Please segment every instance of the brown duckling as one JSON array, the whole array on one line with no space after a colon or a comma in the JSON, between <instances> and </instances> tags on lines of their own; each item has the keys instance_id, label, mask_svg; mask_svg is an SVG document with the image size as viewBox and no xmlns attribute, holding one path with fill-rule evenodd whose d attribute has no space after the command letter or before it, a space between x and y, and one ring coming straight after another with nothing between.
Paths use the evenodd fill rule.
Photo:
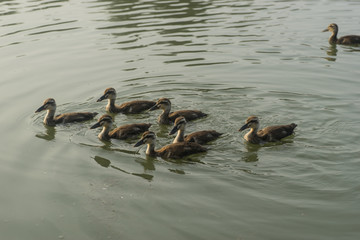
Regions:
<instances>
[{"instance_id":1,"label":"brown duckling","mask_svg":"<svg viewBox=\"0 0 360 240\"><path fill-rule=\"evenodd\" d=\"M90 127L90 129L93 129L97 128L101 126L103 127L102 131L99 133L98 138L102 140L110 140L110 138L121 139L126 139L135 137L142 133L146 131L150 128L151 124L143 123L139 123L133 124L123 125L114 129L111 132L110 130L112 126L113 122L113 118L109 115L105 114L99 118L97 123Z\"/></svg>"},{"instance_id":2,"label":"brown duckling","mask_svg":"<svg viewBox=\"0 0 360 240\"><path fill-rule=\"evenodd\" d=\"M169 135L174 135L177 131L177 135L174 140L173 143L184 142L195 142L199 144L204 144L208 142L212 141L220 137L223 134L213 130L206 130L194 132L188 135L184 136L186 125L186 119L182 116L177 118L176 118L173 129L169 132Z\"/></svg>"},{"instance_id":3,"label":"brown duckling","mask_svg":"<svg viewBox=\"0 0 360 240\"><path fill-rule=\"evenodd\" d=\"M263 144L267 142L275 142L280 140L292 134L297 125L294 123L292 123L288 125L284 125L270 126L265 128L261 130L257 130L259 129L259 119L255 116L251 116L246 120L245 125L243 125L238 131L242 131L248 128L252 129L244 136L244 139L251 143L256 144Z\"/></svg>"},{"instance_id":4,"label":"brown duckling","mask_svg":"<svg viewBox=\"0 0 360 240\"><path fill-rule=\"evenodd\" d=\"M181 110L173 112L170 113L171 107L171 103L169 99L165 98L160 98L153 107L152 107L148 110L151 111L158 109L162 109L162 113L158 118L158 123L163 124L171 124L174 122L177 117L181 116L185 117L186 121L189 121L208 116L207 115L207 114L197 110Z\"/></svg>"},{"instance_id":5,"label":"brown duckling","mask_svg":"<svg viewBox=\"0 0 360 240\"><path fill-rule=\"evenodd\" d=\"M158 156L166 159L167 158L179 159L189 155L202 152L206 152L208 150L207 149L200 145L196 143L192 142L183 142L170 144L165 146L158 150L155 150L155 144L156 136L154 132L148 131L143 134L141 138L133 147L137 147L144 144L147 144L146 156L147 155L155 157Z\"/></svg>"},{"instance_id":6,"label":"brown duckling","mask_svg":"<svg viewBox=\"0 0 360 240\"><path fill-rule=\"evenodd\" d=\"M108 103L106 107L106 110L111 113L136 114L144 111L149 109L150 108L155 105L156 102L152 101L142 100L136 100L124 103L119 106L115 104L116 96L116 90L113 88L107 88L104 92L104 94L96 101L99 102L105 99L108 99Z\"/></svg>"},{"instance_id":7,"label":"brown duckling","mask_svg":"<svg viewBox=\"0 0 360 240\"><path fill-rule=\"evenodd\" d=\"M356 44L360 44L360 36L358 35L349 35L341 37L338 40L337 36L339 28L337 24L333 23L323 30L323 32L327 32L328 31L332 32L332 34L329 39L329 43L332 44L342 44L347 45Z\"/></svg>"},{"instance_id":8,"label":"brown duckling","mask_svg":"<svg viewBox=\"0 0 360 240\"><path fill-rule=\"evenodd\" d=\"M55 116L56 107L56 103L54 99L53 98L49 98L44 101L44 102L42 106L38 108L35 112L36 113L46 110L47 110L47 114L45 116L44 121L43 121L45 125L54 126L55 124L64 123L79 122L93 119L98 113L94 112L78 112L66 113L58 115Z\"/></svg>"}]
</instances>

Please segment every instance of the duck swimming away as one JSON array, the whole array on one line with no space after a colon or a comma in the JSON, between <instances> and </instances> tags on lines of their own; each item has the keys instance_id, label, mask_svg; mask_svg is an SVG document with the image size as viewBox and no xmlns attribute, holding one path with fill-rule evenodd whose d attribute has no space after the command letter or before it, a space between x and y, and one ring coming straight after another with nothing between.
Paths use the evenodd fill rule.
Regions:
<instances>
[{"instance_id":1,"label":"duck swimming away","mask_svg":"<svg viewBox=\"0 0 360 240\"><path fill-rule=\"evenodd\" d=\"M116 90L113 88L107 88L104 92L104 94L96 101L99 102L105 99L108 99L108 103L106 107L106 110L111 113L135 114L140 113L150 108L155 105L156 102L152 101L142 100L136 100L128 102L126 102L120 105L120 106L115 104L116 96Z\"/></svg>"},{"instance_id":2,"label":"duck swimming away","mask_svg":"<svg viewBox=\"0 0 360 240\"><path fill-rule=\"evenodd\" d=\"M53 126L60 123L65 123L78 122L90 120L94 118L98 113L94 112L80 112L66 113L58 115L55 116L56 107L56 103L54 99L53 98L49 98L44 101L44 102L42 106L38 108L35 112L36 113L46 110L47 110L47 114L45 116L44 121L43 121L45 125Z\"/></svg>"},{"instance_id":3,"label":"duck swimming away","mask_svg":"<svg viewBox=\"0 0 360 240\"><path fill-rule=\"evenodd\" d=\"M90 129L94 129L102 126L103 128L101 132L99 133L98 138L102 140L110 140L111 138L118 139L122 139L122 140L135 137L142 133L146 131L150 128L151 124L145 123L137 123L133 124L123 125L110 131L111 128L113 124L113 118L109 115L105 114L99 118L97 123L90 127Z\"/></svg>"},{"instance_id":4,"label":"duck swimming away","mask_svg":"<svg viewBox=\"0 0 360 240\"><path fill-rule=\"evenodd\" d=\"M173 123L177 117L183 116L186 120L187 121L189 121L208 116L207 115L207 114L197 110L181 110L173 112L170 113L171 109L171 103L169 99L165 98L160 98L153 107L150 108L149 111L160 109L164 112L158 117L158 123L161 124L166 124L168 125Z\"/></svg>"},{"instance_id":5,"label":"duck swimming away","mask_svg":"<svg viewBox=\"0 0 360 240\"><path fill-rule=\"evenodd\" d=\"M273 142L280 141L281 139L291 135L294 131L297 125L294 123L292 123L288 125L284 125L270 126L265 128L261 130L257 130L259 129L259 119L255 116L251 116L246 120L245 125L243 125L238 131L242 131L248 128L250 128L250 130L244 137L245 140L251 143L256 144L263 144L267 142Z\"/></svg>"},{"instance_id":6,"label":"duck swimming away","mask_svg":"<svg viewBox=\"0 0 360 240\"><path fill-rule=\"evenodd\" d=\"M185 132L186 124L186 119L182 116L177 118L176 118L173 129L169 132L169 135L174 135L177 131L177 135L174 140L173 143L184 142L195 142L199 144L205 144L218 138L223 134L213 130L206 130L194 132L188 135L184 136Z\"/></svg>"},{"instance_id":7,"label":"duck swimming away","mask_svg":"<svg viewBox=\"0 0 360 240\"><path fill-rule=\"evenodd\" d=\"M148 131L143 134L141 138L133 147L137 147L144 144L147 144L146 155L154 157L158 156L166 159L168 158L177 159L182 158L189 155L197 153L205 152L208 150L199 144L192 142L187 142L173 143L165 146L158 150L155 150L155 146L156 136L154 132Z\"/></svg>"},{"instance_id":8,"label":"duck swimming away","mask_svg":"<svg viewBox=\"0 0 360 240\"><path fill-rule=\"evenodd\" d=\"M332 44L341 44L345 45L360 44L360 36L358 35L351 35L340 37L338 40L337 36L339 28L337 24L333 23L323 30L323 32L327 32L328 31L332 32L332 34L329 39L329 43Z\"/></svg>"}]
</instances>

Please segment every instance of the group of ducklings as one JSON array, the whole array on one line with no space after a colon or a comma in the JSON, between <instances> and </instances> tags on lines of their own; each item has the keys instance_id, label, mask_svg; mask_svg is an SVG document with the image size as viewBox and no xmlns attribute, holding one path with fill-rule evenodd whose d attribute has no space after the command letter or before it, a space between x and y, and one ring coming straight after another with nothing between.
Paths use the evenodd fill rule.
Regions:
<instances>
[{"instance_id":1,"label":"group of ducklings","mask_svg":"<svg viewBox=\"0 0 360 240\"><path fill-rule=\"evenodd\" d=\"M102 115L90 129L104 127L97 137L102 140L109 140L112 138L121 139L125 139L142 134L141 139L133 146L137 147L143 144L147 144L146 154L152 156L159 156L165 158L180 158L193 153L205 152L207 149L201 145L219 138L222 134L214 130L207 130L195 132L185 136L185 127L187 122L207 116L207 114L197 110L182 110L171 112L171 103L169 99L161 97L158 101L136 100L124 103L120 105L115 105L116 95L116 90L113 88L107 88L104 93L96 102L108 99L106 110L111 113L136 114L146 111L152 111L160 108L162 112L158 118L158 124L175 124L169 134L170 135L177 133L173 143L156 150L155 145L156 136L154 132L148 130L152 124L146 123L139 123L124 125L111 130L113 122L113 118L109 114ZM244 136L245 141L255 144L278 141L292 134L297 125L293 123L285 125L272 126L259 130L259 119L255 116L250 116L239 130L240 132L250 127L250 131ZM53 98L49 98L44 101L43 105L36 110L36 113L47 110L44 120L45 125L53 126L60 123L80 122L93 119L98 113L94 112L84 112L66 113L55 116L56 107L56 103ZM360 44L360 36L356 35L350 35L337 38L339 28L337 24L331 23L324 31L328 31L332 32L328 42L331 44Z\"/></svg>"},{"instance_id":2,"label":"group of ducklings","mask_svg":"<svg viewBox=\"0 0 360 240\"><path fill-rule=\"evenodd\" d=\"M113 118L107 114L102 115L95 124L90 127L91 130L102 126L102 130L98 135L99 139L107 141L112 138L119 139L127 139L142 134L141 139L133 146L136 147L147 143L146 154L150 156L158 156L164 158L181 158L191 154L208 151L203 145L220 137L223 134L213 130L204 130L185 135L186 122L208 116L199 110L182 110L171 112L171 103L169 99L165 98L161 98L156 101L136 100L124 103L120 105L115 105L116 95L116 90L113 88L107 88L97 102L108 99L106 110L111 113L136 114L146 111L151 111L161 109L162 112L156 121L160 124L173 124L173 127L169 133L169 135L177 134L172 143L159 149L155 149L156 134L149 130L151 123L138 123L123 125L112 130ZM246 121L245 125L240 128L239 132L248 128L252 129L243 137L249 142L255 144L259 144L277 141L292 134L297 125L293 123L288 125L270 126L259 131L259 119L254 116L250 116ZM55 116L56 106L56 102L52 97L44 101L43 105L34 112L36 113L47 110L44 120L45 125L53 126L60 123L64 123L79 122L93 119L99 113L93 112L77 112L60 114Z\"/></svg>"}]
</instances>

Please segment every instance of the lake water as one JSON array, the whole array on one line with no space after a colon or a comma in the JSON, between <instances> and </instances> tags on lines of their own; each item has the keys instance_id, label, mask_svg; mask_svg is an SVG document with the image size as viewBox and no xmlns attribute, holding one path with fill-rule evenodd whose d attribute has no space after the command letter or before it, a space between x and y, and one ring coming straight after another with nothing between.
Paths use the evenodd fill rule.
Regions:
<instances>
[{"instance_id":1,"label":"lake water","mask_svg":"<svg viewBox=\"0 0 360 240\"><path fill-rule=\"evenodd\" d=\"M0 69L1 150L0 163L0 225L1 239L221 239L255 240L260 239L360 239L360 151L358 145L360 129L360 47L328 45L329 33L320 32L333 22L340 26L339 35L360 34L360 1L312 0L286 1L251 0L245 1L226 0L106 1L0 1ZM57 112L94 111L104 114L106 102L95 102L107 87L114 87L118 94L117 103L138 99L155 100L161 97L170 97L174 109L198 109L208 113L208 117L188 124L187 133L208 128L225 133L223 137L211 143L207 153L186 160L174 161L146 158L144 148L133 148L135 140L102 142L97 139L98 130L88 129L96 121L47 127L42 124L44 113L33 113L48 97L56 98ZM249 115L258 115L262 126L297 123L296 134L281 143L258 147L247 144L238 130ZM115 125L137 122L151 122L158 137L157 147L171 143L173 136L167 136L171 126L159 126L156 122L159 110L132 116L116 115Z\"/></svg>"}]
</instances>

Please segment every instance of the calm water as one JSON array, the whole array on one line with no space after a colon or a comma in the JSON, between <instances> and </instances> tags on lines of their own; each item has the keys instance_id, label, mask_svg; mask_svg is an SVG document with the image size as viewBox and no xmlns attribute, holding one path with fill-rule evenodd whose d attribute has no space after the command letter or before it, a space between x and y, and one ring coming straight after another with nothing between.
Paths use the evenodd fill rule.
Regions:
<instances>
[{"instance_id":1,"label":"calm water","mask_svg":"<svg viewBox=\"0 0 360 240\"><path fill-rule=\"evenodd\" d=\"M360 127L360 47L330 46L327 41L329 34L320 32L334 21L340 26L340 35L360 34L360 2L327 0L315 1L222 0L174 1L54 1L34 0L30 1L0 1L0 69L1 150L0 163L0 230L2 239L239 239L246 240L269 239L359 239L360 215L360 151L358 146ZM135 149L132 141L101 142L97 138L98 130L88 129L95 121L46 128L42 123L44 114L33 113L47 97L54 97L58 104L58 112L96 111L104 115L106 102L96 102L106 87L114 87L118 93L118 103L134 99L172 98L173 109L199 109L209 114L208 118L188 124L187 132L212 128L226 135L209 145L209 151L188 161L168 161L146 158L145 148ZM259 115L262 126L295 122L298 126L296 133L282 144L273 144L260 148L243 143L243 134L237 131L249 115ZM116 115L116 125L135 122L153 122L152 130L158 134L157 146L168 144L173 138L167 135L171 127L159 127L155 122L159 112L151 112L134 116Z\"/></svg>"}]
</instances>

